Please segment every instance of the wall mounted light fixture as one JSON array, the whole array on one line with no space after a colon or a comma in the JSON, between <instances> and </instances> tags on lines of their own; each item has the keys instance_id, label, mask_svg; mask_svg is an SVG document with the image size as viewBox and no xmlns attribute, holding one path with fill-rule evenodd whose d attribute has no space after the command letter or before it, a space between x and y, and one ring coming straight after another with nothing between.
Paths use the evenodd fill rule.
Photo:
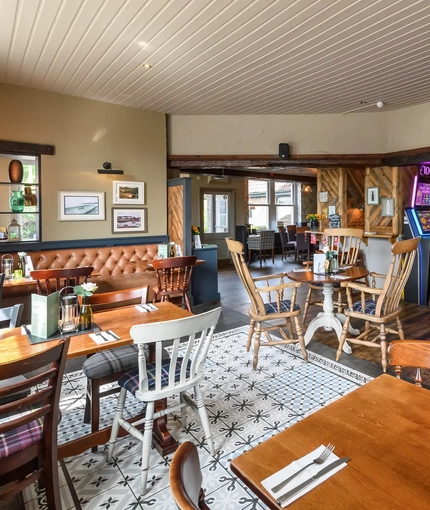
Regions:
<instances>
[{"instance_id":1,"label":"wall mounted light fixture","mask_svg":"<svg viewBox=\"0 0 430 510\"><path fill-rule=\"evenodd\" d=\"M109 162L104 162L102 166L103 166L103 169L99 169L97 170L99 174L113 174L120 175L124 174L124 171L122 170L118 170L112 169L112 164Z\"/></svg>"},{"instance_id":2,"label":"wall mounted light fixture","mask_svg":"<svg viewBox=\"0 0 430 510\"><path fill-rule=\"evenodd\" d=\"M305 193L310 193L312 192L312 188L311 185L303 185L302 188L302 192Z\"/></svg>"}]
</instances>

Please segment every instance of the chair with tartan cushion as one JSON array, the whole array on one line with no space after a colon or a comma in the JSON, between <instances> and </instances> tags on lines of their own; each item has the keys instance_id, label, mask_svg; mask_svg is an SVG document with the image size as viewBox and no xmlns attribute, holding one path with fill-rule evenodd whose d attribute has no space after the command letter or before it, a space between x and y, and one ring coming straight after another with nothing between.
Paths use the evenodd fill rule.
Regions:
<instances>
[{"instance_id":1,"label":"chair with tartan cushion","mask_svg":"<svg viewBox=\"0 0 430 510\"><path fill-rule=\"evenodd\" d=\"M200 385L204 377L204 366L214 331L221 312L221 307L208 312L180 319L156 323L135 325L131 327L130 334L138 348L138 368L131 371L121 377L118 382L121 389L109 444L108 460L112 461L115 443L121 427L142 442L141 479L141 494L145 495L149 466L149 458L151 449L153 420L181 409L182 413L182 426L186 427L185 407L189 405L194 411L198 411L207 442L211 453L215 453L207 414ZM128 392L139 401L146 404L145 418L132 423L128 421L129 415L125 410L125 403ZM178 394L180 399L172 400L172 404L155 413L155 402L173 396ZM187 394L188 390L193 390L195 401ZM137 428L142 423L146 424L143 433ZM169 352L170 358L162 357L165 350ZM148 345L149 351L144 348Z\"/></svg>"},{"instance_id":2,"label":"chair with tartan cushion","mask_svg":"<svg viewBox=\"0 0 430 510\"><path fill-rule=\"evenodd\" d=\"M0 364L0 379L10 379L24 375L24 381L0 388L0 399L11 393L25 392L32 388L31 394L14 401L0 404L0 500L5 500L19 493L28 486L39 480L39 488L44 488L46 492L47 508L54 510L62 508L59 489L57 432L59 417L59 405L62 381L70 339L41 343L36 354L15 362Z\"/></svg>"},{"instance_id":3,"label":"chair with tartan cushion","mask_svg":"<svg viewBox=\"0 0 430 510\"><path fill-rule=\"evenodd\" d=\"M274 263L274 254L275 232L274 230L261 230L258 237L248 237L248 258L249 264L252 260L252 251L258 251L259 255L260 267L261 267L263 258L266 261L266 251L270 250L272 258L272 263Z\"/></svg>"},{"instance_id":4,"label":"chair with tartan cushion","mask_svg":"<svg viewBox=\"0 0 430 510\"><path fill-rule=\"evenodd\" d=\"M336 359L338 361L342 353L343 346L346 341L353 344L375 347L381 349L383 371L386 372L387 364L387 333L396 334L402 341L404 337L403 327L399 317L402 309L399 303L405 286L410 274L415 259L420 238L415 238L395 243L392 247L392 260L387 275L382 275L375 273L369 273L373 283L371 287L353 282L342 282L341 285L346 288L348 305L344 312L346 317L339 343ZM356 337L347 337L349 327L351 319L365 320L365 330ZM379 278L384 280L382 287L376 287L376 282ZM396 324L396 328L386 326L394 320ZM359 293L359 300L357 300L354 291Z\"/></svg>"},{"instance_id":5,"label":"chair with tartan cushion","mask_svg":"<svg viewBox=\"0 0 430 510\"><path fill-rule=\"evenodd\" d=\"M298 282L283 283L287 273L282 273L252 278L244 258L244 247L240 242L230 238L225 239L238 275L244 286L251 300L251 307L249 308L250 324L246 349L249 350L254 336L254 346L253 369L257 368L260 345L267 346L290 343L299 343L305 360L307 360L307 352L305 347L303 334L299 319L301 309L296 302L297 290L302 284ZM279 339L271 337L269 330L277 330L283 338ZM294 338L292 318L294 321L297 338ZM261 335L263 331L267 341L261 343ZM288 329L289 337L285 332L284 327ZM277 324L269 324L275 320ZM281 322L285 322L285 326Z\"/></svg>"},{"instance_id":6,"label":"chair with tartan cushion","mask_svg":"<svg viewBox=\"0 0 430 510\"><path fill-rule=\"evenodd\" d=\"M137 349L135 345L128 345L128 346L106 350L100 352L90 356L83 364L82 370L87 379L86 405L84 416L84 422L87 423L91 421L91 429L93 433L99 430L100 414L100 398L113 394L119 391L119 387L116 385L103 391L100 390L101 386L116 382L122 374L132 369L137 367ZM141 287L98 294L93 294L90 298L90 302L95 311L114 306L125 306L134 303L143 304L147 303L148 291L149 285ZM97 451L97 445L91 448L93 452Z\"/></svg>"}]
</instances>

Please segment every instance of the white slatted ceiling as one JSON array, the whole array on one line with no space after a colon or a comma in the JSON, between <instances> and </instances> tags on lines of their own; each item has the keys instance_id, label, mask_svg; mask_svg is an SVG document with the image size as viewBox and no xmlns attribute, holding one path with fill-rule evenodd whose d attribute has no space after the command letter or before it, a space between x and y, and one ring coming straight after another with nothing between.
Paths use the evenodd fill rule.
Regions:
<instances>
[{"instance_id":1,"label":"white slatted ceiling","mask_svg":"<svg viewBox=\"0 0 430 510\"><path fill-rule=\"evenodd\" d=\"M430 1L424 0L98 0L0 0L0 82L8 83L174 114L309 114L377 111L376 101L383 100L387 109L396 109L430 101ZM146 61L154 67L147 71L141 66Z\"/></svg>"}]
</instances>

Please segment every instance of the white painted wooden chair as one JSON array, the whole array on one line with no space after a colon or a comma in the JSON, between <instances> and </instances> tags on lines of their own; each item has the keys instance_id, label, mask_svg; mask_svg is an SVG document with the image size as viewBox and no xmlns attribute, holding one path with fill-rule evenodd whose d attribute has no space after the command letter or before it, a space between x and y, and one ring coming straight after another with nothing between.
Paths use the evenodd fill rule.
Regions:
<instances>
[{"instance_id":1,"label":"white painted wooden chair","mask_svg":"<svg viewBox=\"0 0 430 510\"><path fill-rule=\"evenodd\" d=\"M138 368L128 372L119 379L118 383L121 388L109 442L108 461L112 460L120 426L142 443L141 484L141 494L145 495L146 491L152 435L153 420L181 409L183 426L186 426L185 407L188 405L199 413L206 439L211 453L215 454L207 412L204 404L202 392L199 384L204 376L203 369L214 331L221 312L221 307L202 314L180 319L158 323L136 325L131 327L130 334L138 348ZM146 411L145 418L131 423L123 416L127 391L140 401L146 403ZM155 402L175 394L180 394L180 402L155 413ZM154 344L154 359L147 362L145 345ZM192 388L194 392L195 403L186 392ZM143 434L137 427L141 423L145 424ZM169 352L170 358L163 357L164 350Z\"/></svg>"}]
</instances>

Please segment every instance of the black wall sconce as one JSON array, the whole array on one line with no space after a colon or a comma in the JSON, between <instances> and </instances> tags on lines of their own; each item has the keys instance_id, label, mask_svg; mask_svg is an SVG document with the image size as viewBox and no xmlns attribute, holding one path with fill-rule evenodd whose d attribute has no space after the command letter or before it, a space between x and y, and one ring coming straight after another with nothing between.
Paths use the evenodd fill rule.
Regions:
<instances>
[{"instance_id":1,"label":"black wall sconce","mask_svg":"<svg viewBox=\"0 0 430 510\"><path fill-rule=\"evenodd\" d=\"M122 170L118 170L112 169L112 164L109 162L104 162L102 166L103 166L103 169L99 169L97 170L99 174L112 174L123 175L124 173L124 171Z\"/></svg>"}]
</instances>

